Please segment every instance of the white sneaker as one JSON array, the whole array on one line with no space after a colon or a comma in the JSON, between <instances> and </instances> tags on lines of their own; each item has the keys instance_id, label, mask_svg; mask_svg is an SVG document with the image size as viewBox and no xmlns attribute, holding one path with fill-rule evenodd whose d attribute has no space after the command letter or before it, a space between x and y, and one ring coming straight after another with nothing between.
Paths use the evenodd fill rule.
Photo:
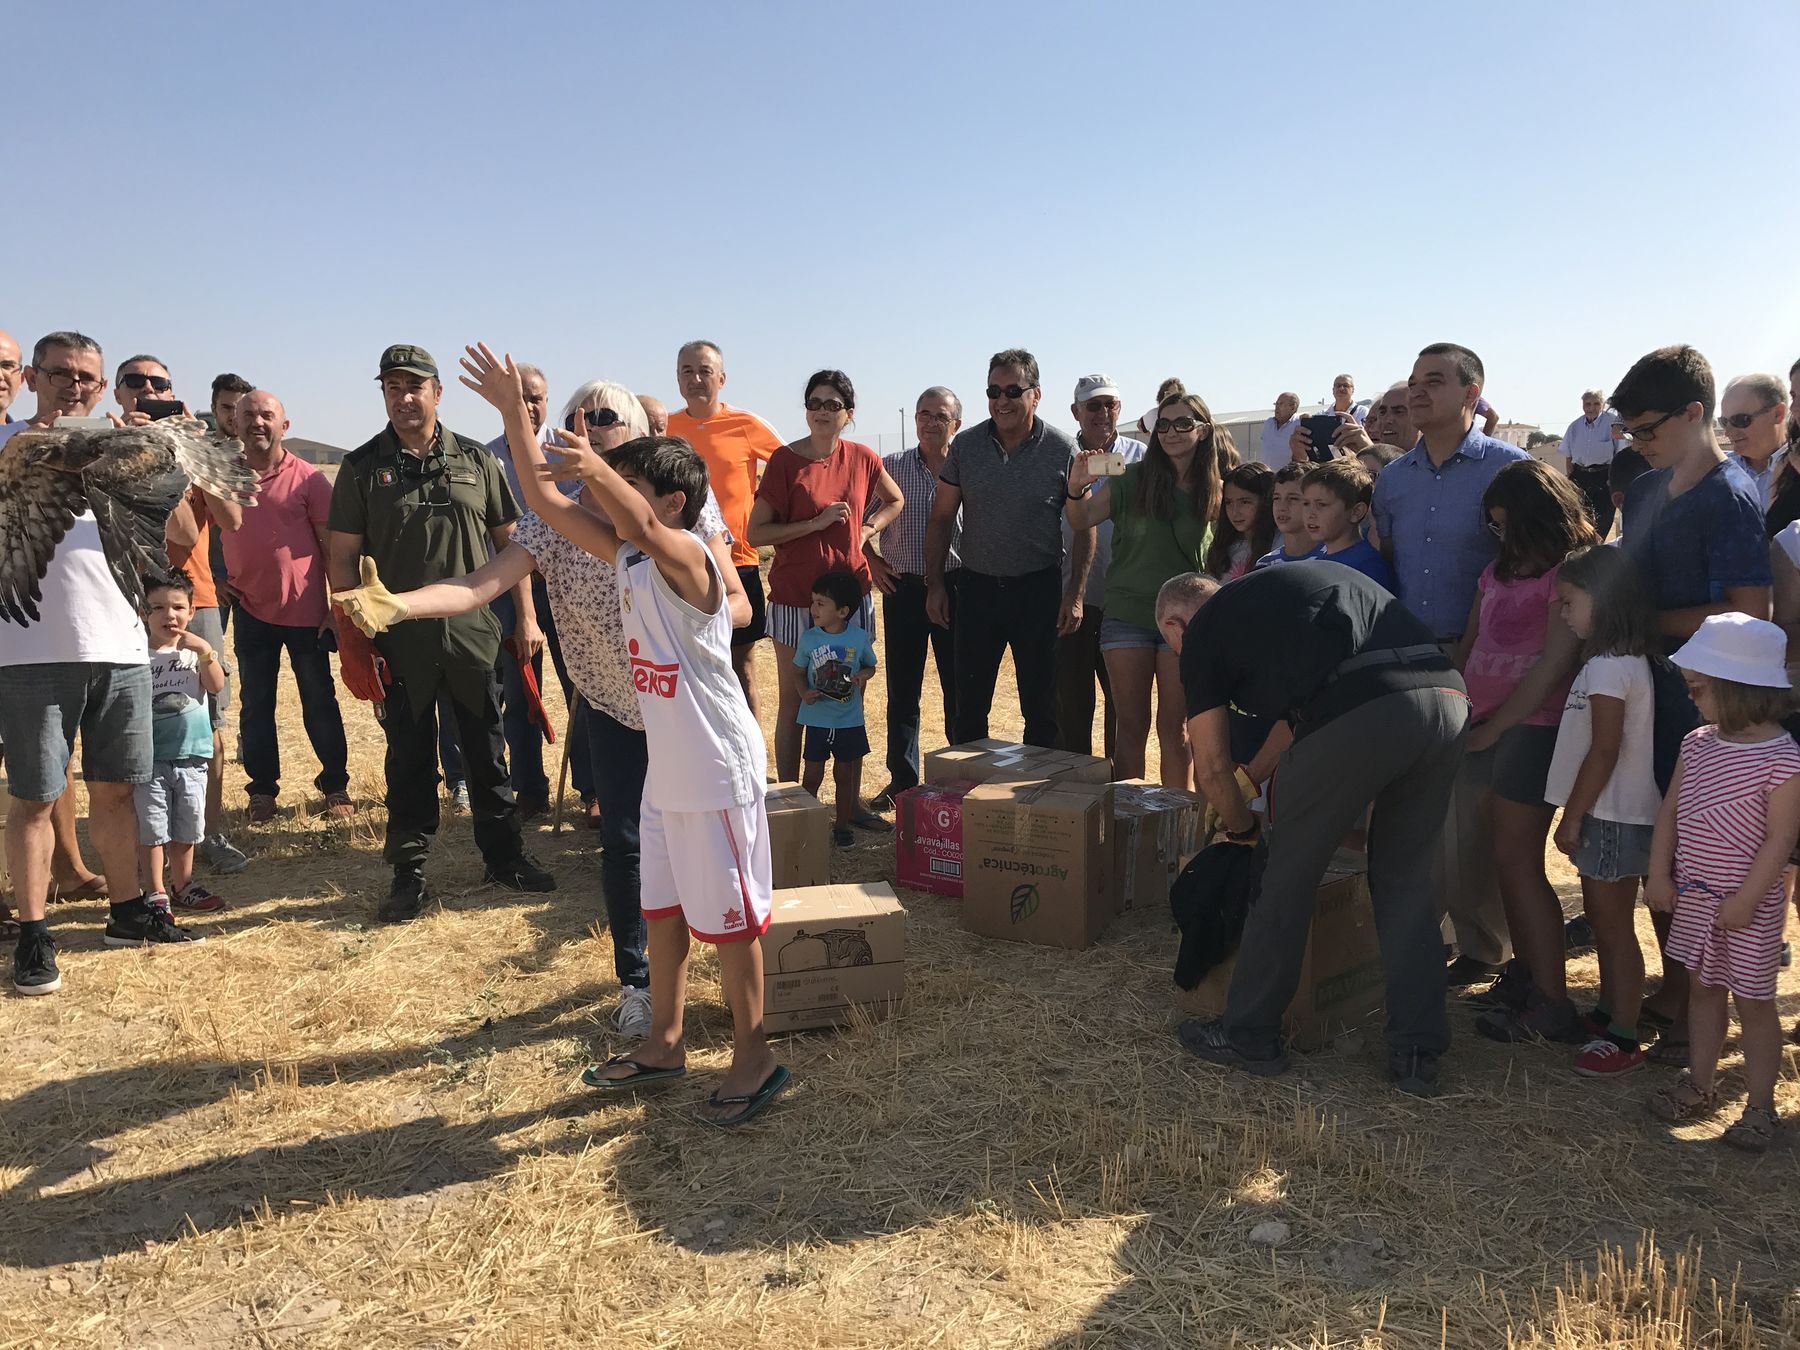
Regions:
<instances>
[{"instance_id":1,"label":"white sneaker","mask_svg":"<svg viewBox=\"0 0 1800 1350\"><path fill-rule=\"evenodd\" d=\"M451 789L449 796L452 813L459 815L467 815L471 813L471 803L469 791L466 783L458 783Z\"/></svg>"},{"instance_id":2,"label":"white sneaker","mask_svg":"<svg viewBox=\"0 0 1800 1350\"><path fill-rule=\"evenodd\" d=\"M653 1025L651 996L648 989L625 986L611 1020L614 1027L621 1035L641 1039L649 1034Z\"/></svg>"}]
</instances>

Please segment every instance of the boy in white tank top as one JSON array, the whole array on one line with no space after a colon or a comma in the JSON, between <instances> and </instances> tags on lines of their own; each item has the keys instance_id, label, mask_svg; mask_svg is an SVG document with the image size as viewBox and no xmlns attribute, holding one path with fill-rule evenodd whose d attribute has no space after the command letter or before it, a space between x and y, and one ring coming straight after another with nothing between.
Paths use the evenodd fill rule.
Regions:
<instances>
[{"instance_id":1,"label":"boy in white tank top","mask_svg":"<svg viewBox=\"0 0 1800 1350\"><path fill-rule=\"evenodd\" d=\"M485 346L469 348L462 382L501 411L527 504L553 529L619 569L621 613L633 683L643 712L650 760L640 819L641 893L648 927L652 1030L637 1047L583 1072L588 1086L616 1092L684 1075L683 1021L690 934L717 947L724 991L733 1016L733 1061L719 1088L697 1111L704 1122L731 1127L754 1116L788 1085L790 1072L776 1061L764 1035L761 936L771 920L771 868L764 796L766 748L730 663L730 621L723 578L704 543L689 531L707 497L706 465L684 441L665 437L630 441L602 458L588 443L582 420L549 453L557 458L554 478L580 477L611 525L555 489L545 474L546 456L530 427L516 366L497 360ZM365 631L378 631L401 618L439 617L469 603L469 587L444 582L392 597L365 558L362 588L333 596Z\"/></svg>"}]
</instances>

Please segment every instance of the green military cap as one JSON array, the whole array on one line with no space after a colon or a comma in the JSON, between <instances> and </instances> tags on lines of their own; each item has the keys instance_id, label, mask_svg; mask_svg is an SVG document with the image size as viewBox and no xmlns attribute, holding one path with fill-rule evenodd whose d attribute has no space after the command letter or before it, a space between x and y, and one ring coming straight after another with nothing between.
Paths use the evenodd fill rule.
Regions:
<instances>
[{"instance_id":1,"label":"green military cap","mask_svg":"<svg viewBox=\"0 0 1800 1350\"><path fill-rule=\"evenodd\" d=\"M416 374L435 380L439 378L438 368L432 355L422 347L408 344L394 344L385 349L380 358L377 381L388 373L398 370Z\"/></svg>"}]
</instances>

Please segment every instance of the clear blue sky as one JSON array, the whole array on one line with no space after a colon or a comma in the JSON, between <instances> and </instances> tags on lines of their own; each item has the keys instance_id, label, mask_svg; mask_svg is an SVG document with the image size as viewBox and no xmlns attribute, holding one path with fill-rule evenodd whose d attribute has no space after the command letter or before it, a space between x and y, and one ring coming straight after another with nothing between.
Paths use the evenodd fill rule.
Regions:
<instances>
[{"instance_id":1,"label":"clear blue sky","mask_svg":"<svg viewBox=\"0 0 1800 1350\"><path fill-rule=\"evenodd\" d=\"M463 343L482 338L546 368L555 401L580 379L610 377L673 402L675 347L705 335L725 349L729 399L797 434L803 380L817 366L843 367L858 385L860 431L889 434L921 388L947 382L981 415L987 355L1021 343L1041 358L1048 414L1063 422L1074 378L1096 368L1116 376L1134 413L1165 374L1180 374L1220 411L1260 406L1287 387L1315 400L1343 368L1367 395L1404 373L1424 342L1456 339L1481 353L1503 413L1561 429L1585 385L1611 385L1639 353L1667 341L1694 341L1724 377L1800 357L1800 178L1793 152L1800 8L1793 3L1408 5L984 4L115 4L67 15L51 5L13 6L5 20L9 184L0 323L27 344L49 328L81 327L116 360L141 349L162 355L191 400L227 368L283 395L297 434L353 446L382 426L375 357L391 340L425 344L447 368ZM446 423L483 437L497 430L485 407L447 378Z\"/></svg>"}]
</instances>

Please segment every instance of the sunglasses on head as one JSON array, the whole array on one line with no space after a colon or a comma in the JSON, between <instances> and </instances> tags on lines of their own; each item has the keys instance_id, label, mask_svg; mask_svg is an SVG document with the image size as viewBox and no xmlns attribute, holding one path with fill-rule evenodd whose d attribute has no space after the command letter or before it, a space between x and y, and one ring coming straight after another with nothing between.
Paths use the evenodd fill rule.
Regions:
<instances>
[{"instance_id":1,"label":"sunglasses on head","mask_svg":"<svg viewBox=\"0 0 1800 1350\"><path fill-rule=\"evenodd\" d=\"M812 412L827 411L835 414L844 410L846 406L843 402L837 399L808 398L804 405L807 411Z\"/></svg>"},{"instance_id":2,"label":"sunglasses on head","mask_svg":"<svg viewBox=\"0 0 1800 1350\"><path fill-rule=\"evenodd\" d=\"M1186 433L1207 425L1199 419L1193 416L1184 415L1175 418L1157 417L1153 428L1159 433L1171 432Z\"/></svg>"},{"instance_id":3,"label":"sunglasses on head","mask_svg":"<svg viewBox=\"0 0 1800 1350\"><path fill-rule=\"evenodd\" d=\"M1003 386L989 384L986 389L986 397L991 400L995 400L1003 398L1010 400L1017 400L1036 386L1023 386L1016 383Z\"/></svg>"},{"instance_id":4,"label":"sunglasses on head","mask_svg":"<svg viewBox=\"0 0 1800 1350\"><path fill-rule=\"evenodd\" d=\"M1739 430L1747 429L1757 419L1773 409L1776 404L1768 404L1758 411L1751 413L1740 413L1724 416L1722 419L1727 426Z\"/></svg>"},{"instance_id":5,"label":"sunglasses on head","mask_svg":"<svg viewBox=\"0 0 1800 1350\"><path fill-rule=\"evenodd\" d=\"M120 383L127 388L134 390L141 390L148 388L159 393L169 392L172 388L172 380L164 376L156 376L141 372L129 372L120 377Z\"/></svg>"}]
</instances>

